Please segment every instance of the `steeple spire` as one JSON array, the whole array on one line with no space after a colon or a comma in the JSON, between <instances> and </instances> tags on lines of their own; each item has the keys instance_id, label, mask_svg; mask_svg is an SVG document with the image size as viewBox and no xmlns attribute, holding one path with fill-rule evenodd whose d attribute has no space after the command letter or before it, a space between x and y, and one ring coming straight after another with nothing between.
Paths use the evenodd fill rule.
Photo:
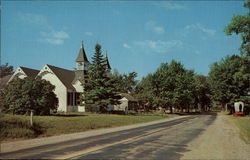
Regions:
<instances>
[{"instance_id":1,"label":"steeple spire","mask_svg":"<svg viewBox=\"0 0 250 160\"><path fill-rule=\"evenodd\" d=\"M84 48L83 41L81 41L81 45L80 50L77 57L75 61L78 62L88 62L89 64L89 62L86 55Z\"/></svg>"},{"instance_id":2,"label":"steeple spire","mask_svg":"<svg viewBox=\"0 0 250 160\"><path fill-rule=\"evenodd\" d=\"M81 42L81 49L84 48L83 43L83 39Z\"/></svg>"},{"instance_id":3,"label":"steeple spire","mask_svg":"<svg viewBox=\"0 0 250 160\"><path fill-rule=\"evenodd\" d=\"M106 51L106 56L104 60L104 67L108 70L112 69L111 68L108 58L107 53L107 49Z\"/></svg>"}]
</instances>

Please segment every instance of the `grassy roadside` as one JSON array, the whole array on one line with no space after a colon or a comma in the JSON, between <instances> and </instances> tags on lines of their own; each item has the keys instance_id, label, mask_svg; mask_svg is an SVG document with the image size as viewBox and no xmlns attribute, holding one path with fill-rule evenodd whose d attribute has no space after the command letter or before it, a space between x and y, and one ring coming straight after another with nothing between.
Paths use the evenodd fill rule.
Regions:
<instances>
[{"instance_id":1,"label":"grassy roadside","mask_svg":"<svg viewBox=\"0 0 250 160\"><path fill-rule=\"evenodd\" d=\"M0 133L1 141L10 141L24 139L57 135L71 133L80 132L94 129L114 127L128 125L138 123L150 122L151 121L174 117L175 115L150 114L139 115L135 116L131 115L120 115L108 114L76 113L70 114L60 114L52 116L34 116L34 126L30 128L29 121L29 116L18 115L0 114L0 129L1 129Z\"/></svg>"},{"instance_id":2,"label":"grassy roadside","mask_svg":"<svg viewBox=\"0 0 250 160\"><path fill-rule=\"evenodd\" d=\"M241 137L245 142L246 140L246 143L250 144L250 118L249 116L245 117L235 117L230 115L230 118L238 127L240 129Z\"/></svg>"}]
</instances>

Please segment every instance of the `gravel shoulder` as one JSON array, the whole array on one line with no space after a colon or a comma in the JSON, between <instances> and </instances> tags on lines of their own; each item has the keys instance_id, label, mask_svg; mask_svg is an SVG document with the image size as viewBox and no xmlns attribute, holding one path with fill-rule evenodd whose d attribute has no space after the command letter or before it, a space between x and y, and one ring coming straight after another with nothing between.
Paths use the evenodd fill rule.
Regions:
<instances>
[{"instance_id":1,"label":"gravel shoulder","mask_svg":"<svg viewBox=\"0 0 250 160\"><path fill-rule=\"evenodd\" d=\"M240 131L236 125L229 119L224 115L220 114L218 114L218 115L214 122L200 135L195 139L189 143L187 148L189 151L185 153L181 159L248 159L250 160L250 145L249 145L243 141L240 137Z\"/></svg>"}]
</instances>

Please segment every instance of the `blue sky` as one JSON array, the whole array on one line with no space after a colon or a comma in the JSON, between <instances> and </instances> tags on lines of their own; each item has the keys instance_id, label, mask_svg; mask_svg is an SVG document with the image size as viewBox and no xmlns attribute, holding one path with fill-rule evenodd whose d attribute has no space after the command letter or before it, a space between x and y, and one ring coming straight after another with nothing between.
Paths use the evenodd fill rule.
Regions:
<instances>
[{"instance_id":1,"label":"blue sky","mask_svg":"<svg viewBox=\"0 0 250 160\"><path fill-rule=\"evenodd\" d=\"M79 51L81 40L84 41L85 50L90 61L94 51L94 47L96 43L101 43L103 52L108 52L110 62L112 69L116 68L120 73L126 73L134 71L138 73L138 78L145 76L150 72L154 72L161 63L169 62L174 59L183 63L186 68L190 69L194 69L197 73L207 75L209 71L209 65L214 62L219 60L226 55L239 53L240 40L239 36L226 36L223 31L225 26L229 23L233 15L242 14L247 14L247 9L243 7L244 1L132 1L72 1L44 1L2 1L1 12L1 63L3 64L7 62L15 67L22 66L28 67L40 70L46 63L67 69L73 69L75 65L75 59Z\"/></svg>"}]
</instances>

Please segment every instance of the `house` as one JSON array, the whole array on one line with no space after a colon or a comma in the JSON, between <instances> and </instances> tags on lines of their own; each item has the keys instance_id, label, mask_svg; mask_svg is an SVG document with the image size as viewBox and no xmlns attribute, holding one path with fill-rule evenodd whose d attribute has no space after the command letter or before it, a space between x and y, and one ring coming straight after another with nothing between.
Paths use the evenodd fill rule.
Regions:
<instances>
[{"instance_id":1,"label":"house","mask_svg":"<svg viewBox=\"0 0 250 160\"><path fill-rule=\"evenodd\" d=\"M29 77L34 78L39 76L43 79L48 81L55 86L55 93L59 101L58 106L58 111L69 112L85 112L85 105L80 103L80 96L84 91L84 85L88 80L88 70L90 63L86 55L84 48L83 43L82 43L75 62L76 66L74 70L69 70L51 65L47 64L43 67L40 71L28 68L22 67L18 67L16 71L12 76L9 81L9 82L15 78L19 78L24 79L22 78ZM105 56L104 66L108 74L111 69L107 56Z\"/></svg>"},{"instance_id":2,"label":"house","mask_svg":"<svg viewBox=\"0 0 250 160\"><path fill-rule=\"evenodd\" d=\"M113 110L116 111L122 111L126 113L128 113L129 110L136 110L138 102L134 97L127 93L121 93L120 96L121 94L120 104L116 105L113 106Z\"/></svg>"}]
</instances>

